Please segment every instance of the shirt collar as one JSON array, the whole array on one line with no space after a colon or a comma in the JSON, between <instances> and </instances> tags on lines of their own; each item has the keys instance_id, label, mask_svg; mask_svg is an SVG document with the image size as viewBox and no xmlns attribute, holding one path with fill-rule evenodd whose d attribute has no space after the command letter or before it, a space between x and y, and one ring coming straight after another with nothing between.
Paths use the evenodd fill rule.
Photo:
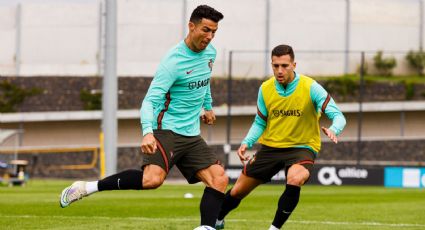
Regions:
<instances>
[{"instance_id":1,"label":"shirt collar","mask_svg":"<svg viewBox=\"0 0 425 230\"><path fill-rule=\"evenodd\" d=\"M285 90L286 88L286 90L291 88L297 85L299 80L299 76L294 70L294 77L293 81L289 83L286 87L282 87L284 86L282 85L275 79L275 83L280 89Z\"/></svg>"}]
</instances>

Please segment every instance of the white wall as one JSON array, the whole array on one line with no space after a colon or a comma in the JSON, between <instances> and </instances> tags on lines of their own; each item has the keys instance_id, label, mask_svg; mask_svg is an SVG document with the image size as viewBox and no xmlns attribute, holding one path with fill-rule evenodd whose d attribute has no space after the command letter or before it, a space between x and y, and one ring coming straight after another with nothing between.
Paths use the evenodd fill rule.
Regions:
<instances>
[{"instance_id":1,"label":"white wall","mask_svg":"<svg viewBox=\"0 0 425 230\"><path fill-rule=\"evenodd\" d=\"M402 50L417 49L419 45L419 9L418 0L394 1L396 0L356 0L352 2L352 37L351 48L354 50Z\"/></svg>"},{"instance_id":2,"label":"white wall","mask_svg":"<svg viewBox=\"0 0 425 230\"><path fill-rule=\"evenodd\" d=\"M35 74L40 75L92 75L96 73L97 61L96 57L98 48L98 24L99 16L98 6L94 4L52 3L45 3L43 4L25 4L22 8L22 32L21 48L22 52L21 71L21 75L31 75Z\"/></svg>"},{"instance_id":3,"label":"white wall","mask_svg":"<svg viewBox=\"0 0 425 230\"><path fill-rule=\"evenodd\" d=\"M296 51L320 51L327 50L334 51L336 50L341 51L345 49L345 1L337 0L317 1L313 0L295 1L297 0L284 1L272 0L273 8L271 26L271 49L276 45L284 43L289 44L294 47L297 63L297 70L305 74L319 75L343 73L344 69L344 57L343 53L336 54L326 53L325 54L298 52Z\"/></svg>"},{"instance_id":4,"label":"white wall","mask_svg":"<svg viewBox=\"0 0 425 230\"><path fill-rule=\"evenodd\" d=\"M15 25L15 21L16 7L10 6L0 7L0 75L4 74L5 75L10 75L15 73L15 60L14 60L16 40L15 31L16 26Z\"/></svg>"},{"instance_id":5,"label":"white wall","mask_svg":"<svg viewBox=\"0 0 425 230\"><path fill-rule=\"evenodd\" d=\"M118 1L118 34L117 38L118 42L118 70L119 75L130 76L151 76L153 75L160 60L165 53L182 39L183 1L169 0L154 1L148 0L137 0L130 1Z\"/></svg>"},{"instance_id":6,"label":"white wall","mask_svg":"<svg viewBox=\"0 0 425 230\"><path fill-rule=\"evenodd\" d=\"M162 56L184 37L188 19L193 9L200 4L209 4L224 13L224 20L220 22L219 29L213 42L218 54L214 69L214 75L226 76L228 69L228 54L230 50L246 51L250 50L263 51L283 43L292 45L296 52L297 70L305 74L316 75L342 74L344 70L346 4L346 0L326 0L322 1L310 0L270 0L270 22L269 47L265 47L266 43L266 0L217 0L213 1L199 0L118 0L118 74L122 76L152 76ZM99 33L101 0L84 3L70 1L22 3L21 64L21 74L25 76L38 75L99 75L99 55L102 51L102 38ZM419 0L351 0L351 25L349 45L351 51L369 51L368 56L369 61L377 50L384 50L384 55L392 55L398 58L398 66L394 73L406 73L405 52L419 48ZM12 75L16 72L14 59L16 43L15 6L0 5L0 75ZM262 77L265 73L265 65L269 65L265 52L234 53L233 73L239 77ZM351 53L349 57L349 71L354 72L359 64L361 56L357 53Z\"/></svg>"}]
</instances>

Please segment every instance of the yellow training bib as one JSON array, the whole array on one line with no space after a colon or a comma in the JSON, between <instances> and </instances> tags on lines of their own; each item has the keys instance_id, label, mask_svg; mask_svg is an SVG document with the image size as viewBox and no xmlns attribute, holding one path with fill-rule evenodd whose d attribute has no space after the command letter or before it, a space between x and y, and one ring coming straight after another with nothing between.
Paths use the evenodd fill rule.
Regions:
<instances>
[{"instance_id":1,"label":"yellow training bib","mask_svg":"<svg viewBox=\"0 0 425 230\"><path fill-rule=\"evenodd\" d=\"M274 76L262 84L262 93L268 114L267 119L267 126L258 142L271 147L280 148L286 148L302 146L310 146L314 151L319 152L321 145L319 123L320 114L316 111L310 95L310 87L314 79L301 75L295 90L290 96L286 97L279 95L276 89Z\"/></svg>"}]
</instances>

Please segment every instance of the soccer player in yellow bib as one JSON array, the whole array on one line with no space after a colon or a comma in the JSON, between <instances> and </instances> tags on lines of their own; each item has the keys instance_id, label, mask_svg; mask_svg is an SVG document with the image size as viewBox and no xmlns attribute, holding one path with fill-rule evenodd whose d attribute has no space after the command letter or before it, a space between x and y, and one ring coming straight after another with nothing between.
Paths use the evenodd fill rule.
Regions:
<instances>
[{"instance_id":1,"label":"soccer player in yellow bib","mask_svg":"<svg viewBox=\"0 0 425 230\"><path fill-rule=\"evenodd\" d=\"M244 169L232 189L227 192L216 225L216 229L224 229L224 218L229 212L237 207L243 198L259 185L270 181L273 176L281 170L285 168L286 176L286 188L279 200L275 216L269 230L280 229L297 205L299 200L301 187L310 177L315 158L321 146L319 120L321 113L325 113L328 118L333 122L329 128L321 127L322 132L337 144L337 137L345 126L346 120L334 101L322 86L309 77L294 72L296 65L294 52L291 46L285 45L279 45L272 50L271 57L274 76L262 84L259 90L257 102L257 115L248 133L237 152L240 159L244 164ZM262 146L251 159L244 153L258 140Z\"/></svg>"}]
</instances>

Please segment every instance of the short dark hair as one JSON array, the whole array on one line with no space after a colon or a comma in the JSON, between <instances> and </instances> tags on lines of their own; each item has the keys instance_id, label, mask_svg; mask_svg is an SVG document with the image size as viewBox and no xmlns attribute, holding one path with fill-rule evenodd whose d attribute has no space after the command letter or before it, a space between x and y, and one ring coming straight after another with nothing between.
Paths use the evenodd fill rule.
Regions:
<instances>
[{"instance_id":1,"label":"short dark hair","mask_svg":"<svg viewBox=\"0 0 425 230\"><path fill-rule=\"evenodd\" d=\"M287 45L277 45L272 51L271 55L272 57L275 56L279 57L285 55L290 55L292 62L295 58L294 52L291 46Z\"/></svg>"},{"instance_id":2,"label":"short dark hair","mask_svg":"<svg viewBox=\"0 0 425 230\"><path fill-rule=\"evenodd\" d=\"M194 9L190 17L190 22L197 23L199 23L203 18L211 20L217 23L218 22L224 17L223 14L211 7L207 5L200 5Z\"/></svg>"}]
</instances>

